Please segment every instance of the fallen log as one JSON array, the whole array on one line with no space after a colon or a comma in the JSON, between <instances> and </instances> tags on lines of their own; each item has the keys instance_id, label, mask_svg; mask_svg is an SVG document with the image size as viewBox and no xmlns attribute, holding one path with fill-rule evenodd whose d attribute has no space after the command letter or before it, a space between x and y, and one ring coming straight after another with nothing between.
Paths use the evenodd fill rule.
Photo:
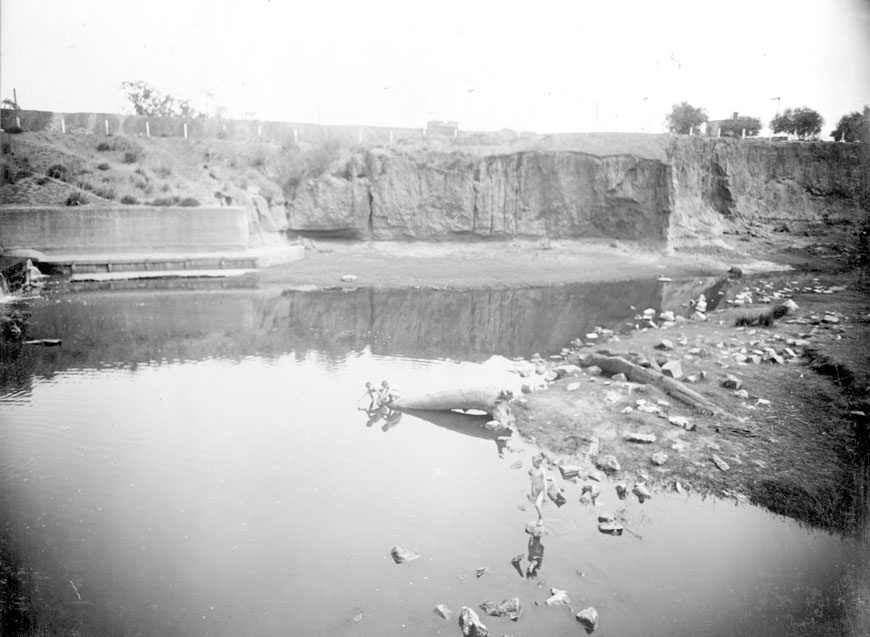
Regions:
<instances>
[{"instance_id":1,"label":"fallen log","mask_svg":"<svg viewBox=\"0 0 870 637\"><path fill-rule=\"evenodd\" d=\"M608 356L597 354L588 354L581 363L584 366L597 366L609 376L622 372L628 380L638 383L655 385L661 388L669 395L699 412L708 415L729 416L703 396L682 383L655 370L645 368L631 362L620 356Z\"/></svg>"},{"instance_id":2,"label":"fallen log","mask_svg":"<svg viewBox=\"0 0 870 637\"><path fill-rule=\"evenodd\" d=\"M488 386L450 389L409 396L403 396L388 404L393 409L401 411L412 411L416 410L427 411L480 410L487 413L504 425L509 425L511 421L511 416L509 403L512 398L512 393L497 387Z\"/></svg>"}]
</instances>

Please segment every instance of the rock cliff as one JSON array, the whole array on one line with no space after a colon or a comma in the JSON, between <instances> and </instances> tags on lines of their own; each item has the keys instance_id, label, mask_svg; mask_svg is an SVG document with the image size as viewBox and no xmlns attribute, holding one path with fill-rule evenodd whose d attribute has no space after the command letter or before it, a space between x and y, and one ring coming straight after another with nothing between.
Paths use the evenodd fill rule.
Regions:
<instances>
[{"instance_id":1,"label":"rock cliff","mask_svg":"<svg viewBox=\"0 0 870 637\"><path fill-rule=\"evenodd\" d=\"M396 147L359 151L334 163L327 175L300 184L287 200L288 221L291 232L382 240L532 237L567 238L599 237L638 240L654 246L673 248L717 243L723 232L740 230L748 221L790 219L812 221L827 218L856 218L860 211L858 199L861 186L860 149L857 145L826 143L770 143L765 141L659 136L664 153L626 152L611 155L593 154L562 144L529 148L467 151Z\"/></svg>"}]
</instances>

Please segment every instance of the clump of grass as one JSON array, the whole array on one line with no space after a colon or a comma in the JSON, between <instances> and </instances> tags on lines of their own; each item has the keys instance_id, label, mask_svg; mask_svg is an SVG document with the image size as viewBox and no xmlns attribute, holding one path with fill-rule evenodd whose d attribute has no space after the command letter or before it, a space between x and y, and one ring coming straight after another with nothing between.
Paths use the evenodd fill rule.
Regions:
<instances>
[{"instance_id":1,"label":"clump of grass","mask_svg":"<svg viewBox=\"0 0 870 637\"><path fill-rule=\"evenodd\" d=\"M304 151L295 145L285 146L279 158L277 169L282 186L285 192L295 191L304 181L317 178L328 172L332 164L339 157L341 145L337 140L330 140L322 145Z\"/></svg>"},{"instance_id":2,"label":"clump of grass","mask_svg":"<svg viewBox=\"0 0 870 637\"><path fill-rule=\"evenodd\" d=\"M120 199L120 203L126 205L136 205L139 203L138 199L134 197L129 195L125 195Z\"/></svg>"},{"instance_id":3,"label":"clump of grass","mask_svg":"<svg viewBox=\"0 0 870 637\"><path fill-rule=\"evenodd\" d=\"M196 198L188 196L183 198L176 195L177 196L165 197L160 197L156 198L150 202L150 205L155 206L171 206L194 207L199 206L200 202Z\"/></svg>"},{"instance_id":4,"label":"clump of grass","mask_svg":"<svg viewBox=\"0 0 870 637\"><path fill-rule=\"evenodd\" d=\"M5 132L12 134L20 134L24 132L22 128L18 126L13 126L5 130Z\"/></svg>"},{"instance_id":5,"label":"clump of grass","mask_svg":"<svg viewBox=\"0 0 870 637\"><path fill-rule=\"evenodd\" d=\"M114 189L110 186L108 187L102 187L94 189L92 192L96 195L105 199L114 200L116 197L116 193Z\"/></svg>"},{"instance_id":6,"label":"clump of grass","mask_svg":"<svg viewBox=\"0 0 870 637\"><path fill-rule=\"evenodd\" d=\"M169 177L172 173L172 168L164 164L153 170L159 177L164 178Z\"/></svg>"},{"instance_id":7,"label":"clump of grass","mask_svg":"<svg viewBox=\"0 0 870 637\"><path fill-rule=\"evenodd\" d=\"M99 152L109 152L114 150L114 145L108 142L99 142L95 149Z\"/></svg>"},{"instance_id":8,"label":"clump of grass","mask_svg":"<svg viewBox=\"0 0 870 637\"><path fill-rule=\"evenodd\" d=\"M66 198L65 203L66 206L73 206L84 205L88 203L88 199L82 191L75 191Z\"/></svg>"},{"instance_id":9,"label":"clump of grass","mask_svg":"<svg viewBox=\"0 0 870 637\"><path fill-rule=\"evenodd\" d=\"M3 142L2 145L2 155L5 155L12 154L11 148L11 144L8 142Z\"/></svg>"},{"instance_id":10,"label":"clump of grass","mask_svg":"<svg viewBox=\"0 0 870 637\"><path fill-rule=\"evenodd\" d=\"M124 152L123 161L126 164L130 164L137 163L140 155L139 152L129 150Z\"/></svg>"},{"instance_id":11,"label":"clump of grass","mask_svg":"<svg viewBox=\"0 0 870 637\"><path fill-rule=\"evenodd\" d=\"M61 164L53 164L46 172L46 176L63 181L67 179L69 171L65 165Z\"/></svg>"},{"instance_id":12,"label":"clump of grass","mask_svg":"<svg viewBox=\"0 0 870 637\"><path fill-rule=\"evenodd\" d=\"M97 165L98 169L103 171L110 170L111 167L110 164L104 162Z\"/></svg>"}]
</instances>

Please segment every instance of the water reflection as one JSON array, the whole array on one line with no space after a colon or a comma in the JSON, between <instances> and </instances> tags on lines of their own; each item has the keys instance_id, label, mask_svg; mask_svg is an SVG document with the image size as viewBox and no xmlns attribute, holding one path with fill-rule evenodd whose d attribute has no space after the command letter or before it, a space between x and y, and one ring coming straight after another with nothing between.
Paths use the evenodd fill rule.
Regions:
<instances>
[{"instance_id":1,"label":"water reflection","mask_svg":"<svg viewBox=\"0 0 870 637\"><path fill-rule=\"evenodd\" d=\"M687 283L662 283L652 280L494 291L436 291L422 290L382 291L364 289L348 292L285 292L244 289L194 289L83 291L62 295L41 303L29 329L33 338L63 338L63 349L35 354L25 366L35 365L44 376L70 368L96 368L117 365L132 367L157 362L226 358L239 360L247 356L275 357L292 351L298 356L314 350L339 363L350 352L370 351L378 355L428 359L439 358L479 361L494 355L517 356L556 352L575 337L598 326L621 330L639 308L681 307L702 290L709 291L722 283L716 279L697 279Z\"/></svg>"}]
</instances>

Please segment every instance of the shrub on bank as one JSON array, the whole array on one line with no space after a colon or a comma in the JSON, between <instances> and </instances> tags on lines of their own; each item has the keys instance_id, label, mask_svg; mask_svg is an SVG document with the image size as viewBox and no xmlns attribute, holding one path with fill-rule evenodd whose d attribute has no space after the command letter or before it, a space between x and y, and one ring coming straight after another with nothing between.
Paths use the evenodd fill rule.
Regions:
<instances>
[{"instance_id":1,"label":"shrub on bank","mask_svg":"<svg viewBox=\"0 0 870 637\"><path fill-rule=\"evenodd\" d=\"M46 175L51 178L60 180L65 181L68 175L68 171L67 167L61 164L54 164L46 170Z\"/></svg>"},{"instance_id":2,"label":"shrub on bank","mask_svg":"<svg viewBox=\"0 0 870 637\"><path fill-rule=\"evenodd\" d=\"M87 198L82 191L76 191L71 194L68 197L65 201L65 206L73 206L84 205L89 203Z\"/></svg>"},{"instance_id":3,"label":"shrub on bank","mask_svg":"<svg viewBox=\"0 0 870 637\"><path fill-rule=\"evenodd\" d=\"M171 206L194 207L199 206L200 202L195 198L190 196L182 198L178 196L173 196L169 197L162 197L156 198L150 202L150 205L155 206Z\"/></svg>"},{"instance_id":4,"label":"shrub on bank","mask_svg":"<svg viewBox=\"0 0 870 637\"><path fill-rule=\"evenodd\" d=\"M137 198L129 195L126 195L121 198L120 203L126 205L138 205L139 202Z\"/></svg>"}]
</instances>

